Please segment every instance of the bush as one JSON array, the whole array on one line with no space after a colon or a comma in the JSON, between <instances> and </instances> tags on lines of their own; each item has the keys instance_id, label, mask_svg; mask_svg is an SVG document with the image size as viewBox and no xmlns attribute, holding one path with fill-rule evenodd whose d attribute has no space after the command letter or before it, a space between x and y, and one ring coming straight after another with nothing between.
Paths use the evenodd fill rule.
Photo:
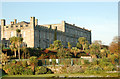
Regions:
<instances>
[{"instance_id":1,"label":"bush","mask_svg":"<svg viewBox=\"0 0 120 79\"><path fill-rule=\"evenodd\" d=\"M16 60L13 60L12 63L16 64Z\"/></svg>"},{"instance_id":2,"label":"bush","mask_svg":"<svg viewBox=\"0 0 120 79\"><path fill-rule=\"evenodd\" d=\"M90 64L89 60L85 60L84 58L84 64Z\"/></svg>"},{"instance_id":3,"label":"bush","mask_svg":"<svg viewBox=\"0 0 120 79\"><path fill-rule=\"evenodd\" d=\"M23 67L27 67L27 61L22 61L22 65Z\"/></svg>"},{"instance_id":4,"label":"bush","mask_svg":"<svg viewBox=\"0 0 120 79\"><path fill-rule=\"evenodd\" d=\"M12 65L11 67L10 65L7 71L7 74L10 75L22 75L24 71L24 68L22 66L18 65Z\"/></svg>"},{"instance_id":5,"label":"bush","mask_svg":"<svg viewBox=\"0 0 120 79\"><path fill-rule=\"evenodd\" d=\"M103 72L103 68L99 67L101 66L95 65L97 66L89 66L85 71L86 74L99 74Z\"/></svg>"},{"instance_id":6,"label":"bush","mask_svg":"<svg viewBox=\"0 0 120 79\"><path fill-rule=\"evenodd\" d=\"M79 65L75 65L73 66L67 67L67 73L84 73L84 69L80 66Z\"/></svg>"},{"instance_id":7,"label":"bush","mask_svg":"<svg viewBox=\"0 0 120 79\"><path fill-rule=\"evenodd\" d=\"M31 69L27 68L28 69L25 69L23 74L26 75L33 75L33 71Z\"/></svg>"},{"instance_id":8,"label":"bush","mask_svg":"<svg viewBox=\"0 0 120 79\"><path fill-rule=\"evenodd\" d=\"M29 60L32 66L33 63L35 65L33 66L38 66L38 60L36 56L32 56L32 58L31 56Z\"/></svg>"},{"instance_id":9,"label":"bush","mask_svg":"<svg viewBox=\"0 0 120 79\"><path fill-rule=\"evenodd\" d=\"M42 74L46 74L47 72L47 68L42 66L38 66L35 70L36 71L35 74L37 75Z\"/></svg>"},{"instance_id":10,"label":"bush","mask_svg":"<svg viewBox=\"0 0 120 79\"><path fill-rule=\"evenodd\" d=\"M116 70L116 67L112 64L107 65L109 66L104 67L104 70L107 71L112 71Z\"/></svg>"},{"instance_id":11,"label":"bush","mask_svg":"<svg viewBox=\"0 0 120 79\"><path fill-rule=\"evenodd\" d=\"M48 68L41 66L39 66L35 68L35 73L36 75L43 74L49 74L54 73L49 69Z\"/></svg>"}]
</instances>

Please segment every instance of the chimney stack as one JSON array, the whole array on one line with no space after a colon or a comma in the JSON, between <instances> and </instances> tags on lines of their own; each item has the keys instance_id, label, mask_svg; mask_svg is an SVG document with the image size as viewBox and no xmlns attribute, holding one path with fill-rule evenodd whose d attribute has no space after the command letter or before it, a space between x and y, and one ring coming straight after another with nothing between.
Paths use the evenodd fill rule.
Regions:
<instances>
[{"instance_id":1,"label":"chimney stack","mask_svg":"<svg viewBox=\"0 0 120 79\"><path fill-rule=\"evenodd\" d=\"M15 23L12 21L11 21L10 25L11 23L11 25Z\"/></svg>"},{"instance_id":2,"label":"chimney stack","mask_svg":"<svg viewBox=\"0 0 120 79\"><path fill-rule=\"evenodd\" d=\"M14 19L14 24L17 24L17 19Z\"/></svg>"}]
</instances>

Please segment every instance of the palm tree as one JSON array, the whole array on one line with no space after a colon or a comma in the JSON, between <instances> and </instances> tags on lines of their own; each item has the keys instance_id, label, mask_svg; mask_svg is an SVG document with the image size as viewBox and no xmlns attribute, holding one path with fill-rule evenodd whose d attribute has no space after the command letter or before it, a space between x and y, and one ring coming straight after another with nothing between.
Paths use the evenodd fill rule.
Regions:
<instances>
[{"instance_id":1,"label":"palm tree","mask_svg":"<svg viewBox=\"0 0 120 79\"><path fill-rule=\"evenodd\" d=\"M88 42L85 37L80 37L78 40L79 42L82 46L83 50L85 50L85 46Z\"/></svg>"},{"instance_id":2,"label":"palm tree","mask_svg":"<svg viewBox=\"0 0 120 79\"><path fill-rule=\"evenodd\" d=\"M20 61L20 39L18 41L18 49L19 59ZM18 39L19 38L20 38L20 34L21 30L20 29L16 29Z\"/></svg>"},{"instance_id":3,"label":"palm tree","mask_svg":"<svg viewBox=\"0 0 120 79\"><path fill-rule=\"evenodd\" d=\"M16 40L18 40L17 37L11 37L10 40L11 45L10 46L11 50L14 51L14 54L16 58L16 52L18 47L17 44L18 41Z\"/></svg>"}]
</instances>

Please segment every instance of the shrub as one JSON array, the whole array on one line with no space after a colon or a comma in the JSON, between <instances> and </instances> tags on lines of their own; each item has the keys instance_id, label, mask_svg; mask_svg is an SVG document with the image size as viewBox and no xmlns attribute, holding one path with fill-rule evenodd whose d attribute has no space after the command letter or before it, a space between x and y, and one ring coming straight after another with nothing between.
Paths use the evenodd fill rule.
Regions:
<instances>
[{"instance_id":1,"label":"shrub","mask_svg":"<svg viewBox=\"0 0 120 79\"><path fill-rule=\"evenodd\" d=\"M84 73L84 69L80 66L78 65L73 65L75 66L71 66L67 67L67 73Z\"/></svg>"},{"instance_id":2,"label":"shrub","mask_svg":"<svg viewBox=\"0 0 120 79\"><path fill-rule=\"evenodd\" d=\"M27 61L22 61L22 66L25 67L27 66Z\"/></svg>"},{"instance_id":3,"label":"shrub","mask_svg":"<svg viewBox=\"0 0 120 79\"><path fill-rule=\"evenodd\" d=\"M36 75L43 74L49 74L54 73L49 69L48 68L41 66L39 66L35 68L35 73Z\"/></svg>"},{"instance_id":4,"label":"shrub","mask_svg":"<svg viewBox=\"0 0 120 79\"><path fill-rule=\"evenodd\" d=\"M9 65L8 69L7 70L7 74L10 75L19 75L23 74L24 68L22 66L18 65Z\"/></svg>"},{"instance_id":5,"label":"shrub","mask_svg":"<svg viewBox=\"0 0 120 79\"><path fill-rule=\"evenodd\" d=\"M32 56L32 58L31 56L29 60L32 66L33 63L35 67L36 66L38 65L38 61L36 56Z\"/></svg>"},{"instance_id":6,"label":"shrub","mask_svg":"<svg viewBox=\"0 0 120 79\"><path fill-rule=\"evenodd\" d=\"M103 72L103 68L99 67L101 66L95 65L97 66L89 66L85 71L86 74L99 74Z\"/></svg>"},{"instance_id":7,"label":"shrub","mask_svg":"<svg viewBox=\"0 0 120 79\"><path fill-rule=\"evenodd\" d=\"M16 60L13 60L12 63L16 64Z\"/></svg>"},{"instance_id":8,"label":"shrub","mask_svg":"<svg viewBox=\"0 0 120 79\"><path fill-rule=\"evenodd\" d=\"M33 71L31 69L27 68L28 69L25 69L23 74L26 75L33 75Z\"/></svg>"},{"instance_id":9,"label":"shrub","mask_svg":"<svg viewBox=\"0 0 120 79\"><path fill-rule=\"evenodd\" d=\"M36 71L35 74L37 75L42 74L46 74L47 72L47 68L42 66L38 66L35 70Z\"/></svg>"},{"instance_id":10,"label":"shrub","mask_svg":"<svg viewBox=\"0 0 120 79\"><path fill-rule=\"evenodd\" d=\"M85 60L84 58L84 64L90 64L89 60Z\"/></svg>"}]
</instances>

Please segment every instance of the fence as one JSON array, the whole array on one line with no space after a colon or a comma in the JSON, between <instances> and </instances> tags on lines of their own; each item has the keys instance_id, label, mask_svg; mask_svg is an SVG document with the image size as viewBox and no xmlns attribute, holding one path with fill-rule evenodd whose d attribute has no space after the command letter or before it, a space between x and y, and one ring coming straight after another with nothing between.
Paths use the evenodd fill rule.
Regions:
<instances>
[{"instance_id":1,"label":"fence","mask_svg":"<svg viewBox=\"0 0 120 79\"><path fill-rule=\"evenodd\" d=\"M60 66L67 65L65 66L70 65L81 65L84 60L87 60L85 59L76 58L74 59L39 59L38 62L39 65L44 66L57 65L62 65ZM88 62L89 62L89 61L88 60Z\"/></svg>"}]
</instances>

